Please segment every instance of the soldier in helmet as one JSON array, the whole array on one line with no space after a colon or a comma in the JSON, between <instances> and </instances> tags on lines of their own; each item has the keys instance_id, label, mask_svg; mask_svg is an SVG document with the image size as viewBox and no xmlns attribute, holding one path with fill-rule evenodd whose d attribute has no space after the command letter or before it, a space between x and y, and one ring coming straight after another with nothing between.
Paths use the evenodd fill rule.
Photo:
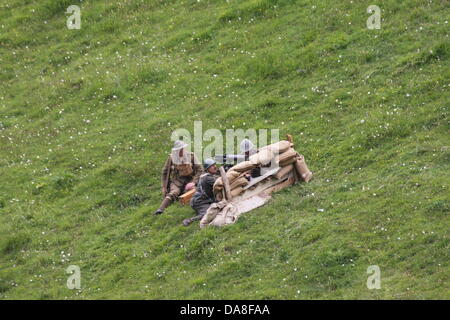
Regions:
<instances>
[{"instance_id":1,"label":"soldier in helmet","mask_svg":"<svg viewBox=\"0 0 450 320\"><path fill-rule=\"evenodd\" d=\"M253 143L248 139L243 139L240 144L240 150L242 155L243 153L245 157L245 161L249 160L250 156L254 155L257 151ZM250 173L245 175L247 179L251 179L249 178L251 177L255 178L260 176L261 174L261 168L257 167L258 168L253 168Z\"/></svg>"},{"instance_id":2,"label":"soldier in helmet","mask_svg":"<svg viewBox=\"0 0 450 320\"><path fill-rule=\"evenodd\" d=\"M248 139L243 139L240 144L240 150L242 155L243 153L245 157L245 161L248 161L250 156L256 153L257 152L255 147L253 143Z\"/></svg>"},{"instance_id":3,"label":"soldier in helmet","mask_svg":"<svg viewBox=\"0 0 450 320\"><path fill-rule=\"evenodd\" d=\"M218 169L216 163L213 159L206 159L204 163L204 167L205 173L201 175L197 188L196 192L192 198L190 203L192 208L196 211L197 215L191 218L183 220L183 225L187 226L193 222L200 220L204 215L210 206L215 200L213 190L213 186L216 180L219 176L218 173Z\"/></svg>"},{"instance_id":4,"label":"soldier in helmet","mask_svg":"<svg viewBox=\"0 0 450 320\"><path fill-rule=\"evenodd\" d=\"M174 147L172 148L172 152L167 159L163 169L161 178L162 182L162 193L164 198L159 208L153 213L156 215L162 214L167 207L173 202L177 200L178 196L184 192L193 189L197 183L202 172L202 168L194 154L186 150L187 144L180 140L179 140L174 143Z\"/></svg>"}]
</instances>

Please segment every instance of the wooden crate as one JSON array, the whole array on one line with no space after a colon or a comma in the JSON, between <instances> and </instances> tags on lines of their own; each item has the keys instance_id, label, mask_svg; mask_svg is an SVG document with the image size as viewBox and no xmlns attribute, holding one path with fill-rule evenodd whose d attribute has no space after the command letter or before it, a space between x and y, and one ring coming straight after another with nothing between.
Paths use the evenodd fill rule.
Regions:
<instances>
[{"instance_id":1,"label":"wooden crate","mask_svg":"<svg viewBox=\"0 0 450 320\"><path fill-rule=\"evenodd\" d=\"M194 194L195 194L196 190L195 188L186 192L179 197L179 200L182 205L190 204L189 203L190 201Z\"/></svg>"}]
</instances>

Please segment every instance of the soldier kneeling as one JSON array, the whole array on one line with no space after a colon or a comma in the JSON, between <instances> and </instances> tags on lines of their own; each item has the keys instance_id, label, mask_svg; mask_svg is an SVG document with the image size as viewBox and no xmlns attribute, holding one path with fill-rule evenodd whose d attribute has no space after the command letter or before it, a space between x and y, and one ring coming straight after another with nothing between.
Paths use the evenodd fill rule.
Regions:
<instances>
[{"instance_id":1,"label":"soldier kneeling","mask_svg":"<svg viewBox=\"0 0 450 320\"><path fill-rule=\"evenodd\" d=\"M197 215L191 218L183 220L183 225L187 226L193 222L201 220L212 203L216 202L215 201L213 190L213 186L216 180L219 176L218 173L218 169L216 163L213 159L206 159L204 163L204 169L206 172L202 174L197 185L197 189L194 195L191 200L190 204L192 208L196 211Z\"/></svg>"}]
</instances>

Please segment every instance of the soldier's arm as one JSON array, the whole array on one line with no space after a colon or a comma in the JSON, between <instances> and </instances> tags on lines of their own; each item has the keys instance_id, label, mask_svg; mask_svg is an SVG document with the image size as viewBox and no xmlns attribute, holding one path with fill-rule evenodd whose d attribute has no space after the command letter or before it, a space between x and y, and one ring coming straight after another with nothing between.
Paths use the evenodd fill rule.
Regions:
<instances>
[{"instance_id":1,"label":"soldier's arm","mask_svg":"<svg viewBox=\"0 0 450 320\"><path fill-rule=\"evenodd\" d=\"M214 190L213 186L214 188L215 181L220 177L217 175L208 175L206 178L207 188L205 189L209 190L208 192L208 196L214 201L212 202L216 202L217 200L215 197Z\"/></svg>"}]
</instances>

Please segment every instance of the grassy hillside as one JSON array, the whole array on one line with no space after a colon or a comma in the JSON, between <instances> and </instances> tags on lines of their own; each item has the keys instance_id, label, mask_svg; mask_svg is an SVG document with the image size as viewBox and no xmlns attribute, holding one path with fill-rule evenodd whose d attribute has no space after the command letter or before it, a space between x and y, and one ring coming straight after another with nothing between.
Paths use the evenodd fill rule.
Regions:
<instances>
[{"instance_id":1,"label":"grassy hillside","mask_svg":"<svg viewBox=\"0 0 450 320\"><path fill-rule=\"evenodd\" d=\"M15 299L141 299L182 298L227 299L449 299L449 142L448 137L449 75L448 1L392 0L367 1L283 0L127 0L96 1L60 0L0 0L0 298ZM196 224L185 229L180 222L193 214L192 209L175 204L158 218L149 214L160 205L160 170L171 147L170 134L176 127L192 130L196 120L203 120L203 129L252 128L279 128L281 136L293 134L297 150L303 154L316 177L310 184L300 184L277 193L268 205L242 216L237 225L200 230ZM81 30L67 30L65 9L75 3L81 7ZM70 264L81 267L82 290L68 290L66 269ZM368 6L376 3L381 9L381 30L367 30ZM372 264L381 268L381 290L367 290L367 269Z\"/></svg>"}]
</instances>

